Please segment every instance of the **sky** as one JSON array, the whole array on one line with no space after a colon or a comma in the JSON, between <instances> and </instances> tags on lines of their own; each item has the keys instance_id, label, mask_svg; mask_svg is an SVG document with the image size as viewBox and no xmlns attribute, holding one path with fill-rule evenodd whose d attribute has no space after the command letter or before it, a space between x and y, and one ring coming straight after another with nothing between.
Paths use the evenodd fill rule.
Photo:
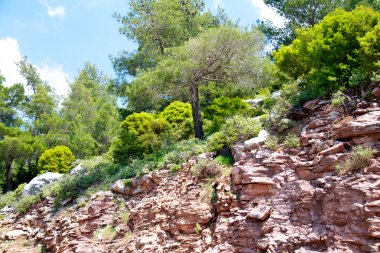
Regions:
<instances>
[{"instance_id":1,"label":"sky","mask_svg":"<svg viewBox=\"0 0 380 253\"><path fill-rule=\"evenodd\" d=\"M112 14L117 13L125 14L128 9L127 0L0 0L0 73L6 78L5 85L9 86L17 82L25 83L24 79L19 74L15 63L26 55L28 61L34 64L42 79L47 82L53 87L58 95L65 96L69 90L69 83L73 82L75 78L86 62L94 63L97 68L111 78L115 76L109 56L116 56L122 50L132 51L136 49L136 45L118 32L119 25ZM266 6L262 0L206 0L206 8L214 12L219 6L225 9L229 17L234 21L239 20L241 25L248 25L256 23L256 20L272 20L274 24L281 25L282 19L271 9Z\"/></svg>"}]
</instances>

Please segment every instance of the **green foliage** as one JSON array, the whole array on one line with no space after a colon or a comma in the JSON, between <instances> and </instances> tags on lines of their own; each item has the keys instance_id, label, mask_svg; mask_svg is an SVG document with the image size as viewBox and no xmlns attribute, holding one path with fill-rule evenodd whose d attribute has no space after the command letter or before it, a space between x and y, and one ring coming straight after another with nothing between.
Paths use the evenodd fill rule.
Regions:
<instances>
[{"instance_id":1,"label":"green foliage","mask_svg":"<svg viewBox=\"0 0 380 253\"><path fill-rule=\"evenodd\" d=\"M42 194L38 194L36 195L27 195L19 200L15 205L15 210L19 213L24 213L33 205L39 202L42 198Z\"/></svg>"},{"instance_id":2,"label":"green foliage","mask_svg":"<svg viewBox=\"0 0 380 253\"><path fill-rule=\"evenodd\" d=\"M175 136L179 135L179 139L186 139L193 135L193 125L191 105L189 103L185 103L178 101L174 101L163 110L160 114L160 116L168 121L170 125L173 130Z\"/></svg>"},{"instance_id":3,"label":"green foliage","mask_svg":"<svg viewBox=\"0 0 380 253\"><path fill-rule=\"evenodd\" d=\"M278 67L293 78L301 80L302 92L310 94L309 97L316 97L320 95L325 95L338 90L342 87L346 87L354 85L363 84L369 82L374 70L378 70L376 56L378 52L376 32L380 19L380 13L376 12L371 8L361 6L350 12L339 9L329 14L318 24L309 28L300 30L291 45L283 47L274 53L275 62ZM370 57L363 57L361 52L367 52Z\"/></svg>"},{"instance_id":4,"label":"green foliage","mask_svg":"<svg viewBox=\"0 0 380 253\"><path fill-rule=\"evenodd\" d=\"M341 175L345 174L349 172L355 173L357 172L361 172L365 171L366 167L370 166L375 152L373 149L366 147L360 146L356 146L358 147L354 147L349 159L342 163L337 165L336 168L337 174Z\"/></svg>"},{"instance_id":5,"label":"green foliage","mask_svg":"<svg viewBox=\"0 0 380 253\"><path fill-rule=\"evenodd\" d=\"M215 162L216 160L220 165L231 166L234 164L234 160L233 156L229 155L231 156L218 156L215 158Z\"/></svg>"},{"instance_id":6,"label":"green foliage","mask_svg":"<svg viewBox=\"0 0 380 253\"><path fill-rule=\"evenodd\" d=\"M145 112L133 113L126 118L121 125L121 131L119 137L115 139L112 145L112 153L116 162L125 163L132 158L141 158L161 148L163 144L163 134L169 128L169 123L164 118Z\"/></svg>"},{"instance_id":7,"label":"green foliage","mask_svg":"<svg viewBox=\"0 0 380 253\"><path fill-rule=\"evenodd\" d=\"M116 106L116 97L110 94L108 88L112 82L93 66L87 62L71 85L71 90L67 97L62 104L62 113L65 124L59 129L58 133L69 133L69 142L67 143L78 159L105 153L111 144L111 140L116 136L118 130L119 120L119 115Z\"/></svg>"},{"instance_id":8,"label":"green foliage","mask_svg":"<svg viewBox=\"0 0 380 253\"><path fill-rule=\"evenodd\" d=\"M209 148L213 151L218 151L222 150L226 146L230 146L236 142L243 141L256 136L262 128L261 123L257 119L249 118L244 117L240 115L236 115L227 119L225 123L221 128L219 132L217 132L210 136L208 140L208 144Z\"/></svg>"},{"instance_id":9,"label":"green foliage","mask_svg":"<svg viewBox=\"0 0 380 253\"><path fill-rule=\"evenodd\" d=\"M212 121L212 124L206 132L213 133L219 131L222 125L227 118L235 115L239 114L247 116L251 114L252 111L248 103L243 102L241 98L229 98L224 96L219 98L214 99L209 106L205 107L203 111L203 115L204 119Z\"/></svg>"},{"instance_id":10,"label":"green foliage","mask_svg":"<svg viewBox=\"0 0 380 253\"><path fill-rule=\"evenodd\" d=\"M196 223L194 229L194 230L196 233L197 234L201 234L203 229L202 228L200 224L198 223Z\"/></svg>"},{"instance_id":11,"label":"green foliage","mask_svg":"<svg viewBox=\"0 0 380 253\"><path fill-rule=\"evenodd\" d=\"M124 186L129 188L133 186L133 183L132 179L125 179L124 182Z\"/></svg>"},{"instance_id":12,"label":"green foliage","mask_svg":"<svg viewBox=\"0 0 380 253\"><path fill-rule=\"evenodd\" d=\"M270 137L269 135L265 141L265 146L269 149L273 150L277 150L278 148L279 143L279 139L278 136L274 135L270 135Z\"/></svg>"},{"instance_id":13,"label":"green foliage","mask_svg":"<svg viewBox=\"0 0 380 253\"><path fill-rule=\"evenodd\" d=\"M107 241L111 241L112 240L116 237L117 233L117 232L114 227L110 226L112 225L107 225L107 226L101 229L100 229L93 234L94 239L99 239Z\"/></svg>"},{"instance_id":14,"label":"green foliage","mask_svg":"<svg viewBox=\"0 0 380 253\"><path fill-rule=\"evenodd\" d=\"M75 160L75 157L69 148L65 146L57 146L55 147L47 150L41 155L39 160L38 163L38 169L41 174L47 172L52 172L65 173L69 171L71 163Z\"/></svg>"},{"instance_id":15,"label":"green foliage","mask_svg":"<svg viewBox=\"0 0 380 253\"><path fill-rule=\"evenodd\" d=\"M0 195L0 209L4 208L6 206L11 206L21 197L22 191L26 183L19 185L16 190L8 192L2 195Z\"/></svg>"},{"instance_id":16,"label":"green foliage","mask_svg":"<svg viewBox=\"0 0 380 253\"><path fill-rule=\"evenodd\" d=\"M218 162L215 161L210 159L200 159L191 169L192 175L200 179L204 179L217 176L218 175L221 173L221 168Z\"/></svg>"},{"instance_id":17,"label":"green foliage","mask_svg":"<svg viewBox=\"0 0 380 253\"><path fill-rule=\"evenodd\" d=\"M204 142L194 138L193 139L185 140L182 141L177 143L172 147L172 151L171 151L167 153L163 156L163 164L166 165L171 164L175 164L180 165L185 162L192 157L199 154L207 152L207 146Z\"/></svg>"},{"instance_id":18,"label":"green foliage","mask_svg":"<svg viewBox=\"0 0 380 253\"><path fill-rule=\"evenodd\" d=\"M173 164L175 165L170 166L169 171L172 175L173 174L179 171L180 169L181 171L181 165L177 164Z\"/></svg>"},{"instance_id":19,"label":"green foliage","mask_svg":"<svg viewBox=\"0 0 380 253\"><path fill-rule=\"evenodd\" d=\"M339 90L340 91L338 91L334 93L333 93L331 102L332 106L337 107L342 106L344 103L346 98L343 93L343 92Z\"/></svg>"},{"instance_id":20,"label":"green foliage","mask_svg":"<svg viewBox=\"0 0 380 253\"><path fill-rule=\"evenodd\" d=\"M296 148L300 146L300 141L296 134L295 134L291 132L292 133L290 133L285 137L284 142L285 147L292 148Z\"/></svg>"},{"instance_id":21,"label":"green foliage","mask_svg":"<svg viewBox=\"0 0 380 253\"><path fill-rule=\"evenodd\" d=\"M220 22L216 16L213 16L211 12L203 12L205 6L204 1L200 0L179 1L173 0L143 1L139 0L129 0L129 10L126 15L116 14L115 17L122 25L119 30L124 35L128 38L138 43L139 47L136 53L122 52L119 56L113 59L114 67L117 73L123 77L130 75L136 76L139 71L152 67L160 60L167 48L179 46L190 38L195 36L210 27L217 26Z\"/></svg>"}]
</instances>

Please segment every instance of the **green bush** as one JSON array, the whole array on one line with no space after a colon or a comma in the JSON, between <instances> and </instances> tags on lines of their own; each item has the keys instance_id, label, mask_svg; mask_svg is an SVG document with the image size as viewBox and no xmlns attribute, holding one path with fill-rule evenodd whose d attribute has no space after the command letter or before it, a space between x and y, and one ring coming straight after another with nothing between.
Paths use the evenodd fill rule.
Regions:
<instances>
[{"instance_id":1,"label":"green bush","mask_svg":"<svg viewBox=\"0 0 380 253\"><path fill-rule=\"evenodd\" d=\"M271 135L269 136L268 136L264 143L267 148L273 150L277 150L279 143L279 138L275 135Z\"/></svg>"},{"instance_id":2,"label":"green bush","mask_svg":"<svg viewBox=\"0 0 380 253\"><path fill-rule=\"evenodd\" d=\"M181 165L177 164L172 165L169 169L169 171L172 175L173 174L179 171L180 169L181 171Z\"/></svg>"},{"instance_id":3,"label":"green bush","mask_svg":"<svg viewBox=\"0 0 380 253\"><path fill-rule=\"evenodd\" d=\"M345 101L346 97L344 96L343 92L339 90L340 91L338 91L334 93L333 92L331 103L333 107L338 107L343 105Z\"/></svg>"},{"instance_id":4,"label":"green bush","mask_svg":"<svg viewBox=\"0 0 380 253\"><path fill-rule=\"evenodd\" d=\"M169 129L169 123L163 118L150 113L142 112L140 113L134 113L128 116L121 125L121 130L119 136L113 140L111 147L111 152L115 161L121 163L126 163L134 158L141 158L161 148L163 144L163 134Z\"/></svg>"},{"instance_id":5,"label":"green bush","mask_svg":"<svg viewBox=\"0 0 380 253\"><path fill-rule=\"evenodd\" d=\"M221 172L221 168L218 162L215 161L210 159L200 159L191 169L192 175L200 179L203 179L213 177L219 175Z\"/></svg>"},{"instance_id":6,"label":"green bush","mask_svg":"<svg viewBox=\"0 0 380 253\"><path fill-rule=\"evenodd\" d=\"M218 156L214 159L221 165L232 166L234 164L234 160L233 156L229 155L231 156Z\"/></svg>"},{"instance_id":7,"label":"green bush","mask_svg":"<svg viewBox=\"0 0 380 253\"><path fill-rule=\"evenodd\" d=\"M181 141L176 143L171 149L173 151L171 151L164 155L163 160L163 164L165 165L172 164L176 164L180 165L185 162L192 157L199 154L207 152L207 145L202 141L198 139L194 138L190 139Z\"/></svg>"},{"instance_id":8,"label":"green bush","mask_svg":"<svg viewBox=\"0 0 380 253\"><path fill-rule=\"evenodd\" d=\"M75 158L73 154L69 148L65 146L56 146L56 147L46 150L40 157L38 163L38 169L40 174L50 171L51 172L65 173L69 171L71 163L75 160Z\"/></svg>"},{"instance_id":9,"label":"green bush","mask_svg":"<svg viewBox=\"0 0 380 253\"><path fill-rule=\"evenodd\" d=\"M300 141L298 137L294 133L290 133L285 137L284 142L285 147L292 148L296 148L300 146Z\"/></svg>"},{"instance_id":10,"label":"green bush","mask_svg":"<svg viewBox=\"0 0 380 253\"><path fill-rule=\"evenodd\" d=\"M274 53L275 62L278 67L287 74L295 79L301 80L302 93L311 98L329 94L338 90L343 87L356 86L359 84L367 84L370 80L373 73L380 69L378 55L380 51L379 40L380 29L379 25L380 19L380 13L373 10L372 8L360 6L349 13L339 8L326 16L319 24L299 30L296 38L291 45L283 47Z\"/></svg>"},{"instance_id":11,"label":"green bush","mask_svg":"<svg viewBox=\"0 0 380 253\"><path fill-rule=\"evenodd\" d=\"M0 209L4 208L6 206L12 206L20 197L22 193L22 191L26 183L22 184L21 184L13 191L8 192L2 195L0 195Z\"/></svg>"},{"instance_id":12,"label":"green bush","mask_svg":"<svg viewBox=\"0 0 380 253\"><path fill-rule=\"evenodd\" d=\"M192 111L190 103L185 103L178 101L174 101L163 110L160 114L160 116L168 121L171 127L175 133L174 134L180 137L176 139L186 139L193 135L193 126Z\"/></svg>"},{"instance_id":13,"label":"green bush","mask_svg":"<svg viewBox=\"0 0 380 253\"><path fill-rule=\"evenodd\" d=\"M349 172L360 172L365 170L365 168L371 165L373 156L374 156L374 152L375 151L370 148L359 146L353 148L353 150L349 159L342 163L336 166L336 170L339 175L341 175L345 174Z\"/></svg>"},{"instance_id":14,"label":"green bush","mask_svg":"<svg viewBox=\"0 0 380 253\"><path fill-rule=\"evenodd\" d=\"M18 213L24 213L33 205L37 203L42 200L42 193L35 195L27 195L19 200L15 205L15 208Z\"/></svg>"},{"instance_id":15,"label":"green bush","mask_svg":"<svg viewBox=\"0 0 380 253\"><path fill-rule=\"evenodd\" d=\"M228 98L223 96L219 98L214 99L210 105L204 108L203 113L204 120L208 120L212 122L207 128L206 131L208 133L213 133L219 131L225 120L229 117L239 114L247 116L252 116L253 112L249 104L245 102L240 98Z\"/></svg>"},{"instance_id":16,"label":"green bush","mask_svg":"<svg viewBox=\"0 0 380 253\"><path fill-rule=\"evenodd\" d=\"M227 119L224 125L221 127L220 131L215 133L209 137L208 142L209 148L213 151L220 151L227 146L229 147L234 144L240 141L243 141L256 136L262 128L260 121L256 119L244 117L240 115L236 115L232 117Z\"/></svg>"}]
</instances>

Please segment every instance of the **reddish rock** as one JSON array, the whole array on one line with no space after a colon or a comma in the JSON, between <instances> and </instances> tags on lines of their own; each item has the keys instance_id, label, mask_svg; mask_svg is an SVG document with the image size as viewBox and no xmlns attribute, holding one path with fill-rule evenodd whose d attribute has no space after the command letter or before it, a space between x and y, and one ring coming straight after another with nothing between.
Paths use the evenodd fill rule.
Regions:
<instances>
[{"instance_id":1,"label":"reddish rock","mask_svg":"<svg viewBox=\"0 0 380 253\"><path fill-rule=\"evenodd\" d=\"M380 96L380 87L375 87L372 91L371 93L374 97L379 98Z\"/></svg>"}]
</instances>

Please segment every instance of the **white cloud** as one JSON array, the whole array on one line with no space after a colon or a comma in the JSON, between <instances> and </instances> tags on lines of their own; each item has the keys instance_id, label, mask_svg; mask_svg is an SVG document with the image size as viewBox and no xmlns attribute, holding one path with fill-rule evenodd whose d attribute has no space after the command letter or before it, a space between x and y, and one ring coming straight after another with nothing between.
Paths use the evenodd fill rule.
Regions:
<instances>
[{"instance_id":1,"label":"white cloud","mask_svg":"<svg viewBox=\"0 0 380 253\"><path fill-rule=\"evenodd\" d=\"M61 65L57 65L51 66L44 64L42 67L38 66L36 66L38 72L42 80L46 81L52 88L54 88L56 94L62 96L66 96L68 93L69 89L69 85L67 75L64 71Z\"/></svg>"},{"instance_id":2,"label":"white cloud","mask_svg":"<svg viewBox=\"0 0 380 253\"><path fill-rule=\"evenodd\" d=\"M19 74L18 68L16 64L23 57L19 49L18 43L16 39L8 37L4 39L0 39L0 73L6 78L5 83L6 87L12 85L16 83L25 83L25 79ZM57 95L66 96L69 90L69 84L67 80L67 75L64 71L61 65L52 64L48 64L48 60L41 66L35 65L36 69L42 80L47 82L55 91Z\"/></svg>"},{"instance_id":3,"label":"white cloud","mask_svg":"<svg viewBox=\"0 0 380 253\"><path fill-rule=\"evenodd\" d=\"M274 9L266 5L263 0L251 0L252 5L256 8L258 9L260 15L260 19L264 21L264 20L268 20L272 21L275 26L279 27L283 27L285 19L278 14Z\"/></svg>"},{"instance_id":4,"label":"white cloud","mask_svg":"<svg viewBox=\"0 0 380 253\"><path fill-rule=\"evenodd\" d=\"M48 15L51 17L64 17L65 15L65 8L62 6L59 6L55 7L48 7Z\"/></svg>"},{"instance_id":5,"label":"white cloud","mask_svg":"<svg viewBox=\"0 0 380 253\"><path fill-rule=\"evenodd\" d=\"M52 7L47 1L48 0L41 0L41 2L48 10L48 15L53 18L54 17L59 17L61 18L65 16L66 12L65 7L61 6Z\"/></svg>"},{"instance_id":6,"label":"white cloud","mask_svg":"<svg viewBox=\"0 0 380 253\"><path fill-rule=\"evenodd\" d=\"M20 75L16 64L22 57L21 52L20 54L18 43L16 39L8 37L4 39L0 39L0 73L6 78L5 85L8 86L18 83L24 82L24 78Z\"/></svg>"}]
</instances>

